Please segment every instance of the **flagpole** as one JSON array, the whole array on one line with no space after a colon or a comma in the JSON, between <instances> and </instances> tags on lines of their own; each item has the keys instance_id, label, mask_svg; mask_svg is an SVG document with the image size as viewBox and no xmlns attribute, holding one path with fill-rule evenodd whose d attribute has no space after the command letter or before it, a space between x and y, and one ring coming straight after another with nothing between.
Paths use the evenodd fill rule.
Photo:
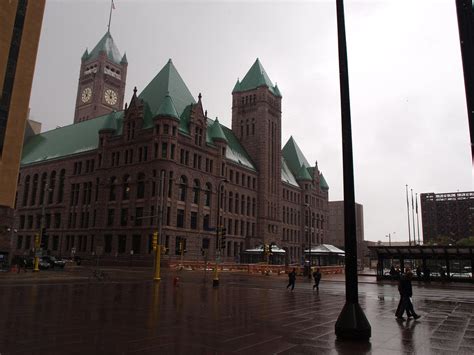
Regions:
<instances>
[{"instance_id":1,"label":"flagpole","mask_svg":"<svg viewBox=\"0 0 474 355\"><path fill-rule=\"evenodd\" d=\"M418 205L418 195L416 192L416 209L417 221L418 237L418 244L422 245L421 244L420 233L419 222Z\"/></svg>"},{"instance_id":2,"label":"flagpole","mask_svg":"<svg viewBox=\"0 0 474 355\"><path fill-rule=\"evenodd\" d=\"M408 228L409 242L410 247L411 245L411 239L410 222L409 204L408 191L408 186L406 183L406 191L407 205L408 223Z\"/></svg>"},{"instance_id":3,"label":"flagpole","mask_svg":"<svg viewBox=\"0 0 474 355\"><path fill-rule=\"evenodd\" d=\"M411 189L412 208L412 212L413 230L413 235L414 245L416 245L416 241L415 224L415 219L414 206L413 193L413 189Z\"/></svg>"},{"instance_id":4,"label":"flagpole","mask_svg":"<svg viewBox=\"0 0 474 355\"><path fill-rule=\"evenodd\" d=\"M108 32L110 32L111 17L112 13L113 5L113 0L111 0L111 3L109 17L108 28Z\"/></svg>"}]
</instances>

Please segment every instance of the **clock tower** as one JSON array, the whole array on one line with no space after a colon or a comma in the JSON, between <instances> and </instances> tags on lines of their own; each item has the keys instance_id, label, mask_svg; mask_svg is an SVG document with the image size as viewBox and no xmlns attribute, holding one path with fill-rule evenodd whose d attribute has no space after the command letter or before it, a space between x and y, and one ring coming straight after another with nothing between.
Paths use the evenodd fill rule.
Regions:
<instances>
[{"instance_id":1,"label":"clock tower","mask_svg":"<svg viewBox=\"0 0 474 355\"><path fill-rule=\"evenodd\" d=\"M75 110L74 123L78 123L87 120L106 114L112 111L118 111L122 110L123 104L127 70L128 65L126 55L121 55L109 31L106 33L90 53L86 50L82 56Z\"/></svg>"}]
</instances>

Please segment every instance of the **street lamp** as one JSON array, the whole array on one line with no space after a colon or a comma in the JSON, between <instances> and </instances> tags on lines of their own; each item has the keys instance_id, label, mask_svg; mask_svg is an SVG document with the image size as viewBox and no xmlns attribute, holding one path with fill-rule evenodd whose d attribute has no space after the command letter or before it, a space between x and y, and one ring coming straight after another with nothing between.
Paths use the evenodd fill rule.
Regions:
<instances>
[{"instance_id":1,"label":"street lamp","mask_svg":"<svg viewBox=\"0 0 474 355\"><path fill-rule=\"evenodd\" d=\"M384 237L389 238L389 246L391 246L391 234L396 234L396 232L391 232L393 233L390 233Z\"/></svg>"},{"instance_id":2,"label":"street lamp","mask_svg":"<svg viewBox=\"0 0 474 355\"><path fill-rule=\"evenodd\" d=\"M307 226L309 250L308 256L309 262L308 277L311 281L312 274L311 276L312 266L311 252L312 232L312 220L310 204L308 203L306 204L307 210L307 218L306 222Z\"/></svg>"},{"instance_id":3,"label":"street lamp","mask_svg":"<svg viewBox=\"0 0 474 355\"><path fill-rule=\"evenodd\" d=\"M371 327L358 301L357 256L355 205L353 162L349 86L346 41L343 0L336 0L339 59L340 93L341 99L342 150L343 154L343 175L344 197L345 261L345 265L346 281L345 279L346 302L339 316L335 325L335 331L337 338L344 339L362 340L367 341L371 336Z\"/></svg>"},{"instance_id":4,"label":"street lamp","mask_svg":"<svg viewBox=\"0 0 474 355\"><path fill-rule=\"evenodd\" d=\"M35 239L35 247L34 268L33 272L38 272L39 270L39 259L41 252L40 248L43 237L43 235L45 227L45 202L47 194L54 190L49 188L49 184L45 183L43 195L43 198L41 202L42 204L41 216L40 229L39 233L36 234Z\"/></svg>"},{"instance_id":5,"label":"street lamp","mask_svg":"<svg viewBox=\"0 0 474 355\"><path fill-rule=\"evenodd\" d=\"M220 208L221 194L222 184L228 182L228 180L224 178L219 182L217 192L217 209L216 232L216 239L217 247L216 245L215 266L213 282L213 287L219 287L218 267L218 263L220 256L221 252L221 248L220 233L222 231L222 227L220 223Z\"/></svg>"}]
</instances>

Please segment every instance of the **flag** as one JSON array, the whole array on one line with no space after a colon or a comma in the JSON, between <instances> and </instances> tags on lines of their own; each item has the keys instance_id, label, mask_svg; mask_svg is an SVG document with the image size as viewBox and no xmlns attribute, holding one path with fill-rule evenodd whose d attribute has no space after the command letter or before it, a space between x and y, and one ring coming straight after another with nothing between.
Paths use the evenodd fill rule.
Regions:
<instances>
[{"instance_id":1,"label":"flag","mask_svg":"<svg viewBox=\"0 0 474 355\"><path fill-rule=\"evenodd\" d=\"M112 10L113 9L115 9L114 1L112 0L111 1Z\"/></svg>"}]
</instances>

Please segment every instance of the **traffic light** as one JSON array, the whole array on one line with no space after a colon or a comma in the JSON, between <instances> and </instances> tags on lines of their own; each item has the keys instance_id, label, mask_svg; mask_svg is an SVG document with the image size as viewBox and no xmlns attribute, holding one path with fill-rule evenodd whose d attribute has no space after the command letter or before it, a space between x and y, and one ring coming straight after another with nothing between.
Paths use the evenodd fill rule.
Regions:
<instances>
[{"instance_id":1,"label":"traffic light","mask_svg":"<svg viewBox=\"0 0 474 355\"><path fill-rule=\"evenodd\" d=\"M226 248L226 228L222 228L221 231L221 248L224 249Z\"/></svg>"},{"instance_id":2,"label":"traffic light","mask_svg":"<svg viewBox=\"0 0 474 355\"><path fill-rule=\"evenodd\" d=\"M152 243L152 247L154 251L156 251L158 242L158 232L154 232L153 234Z\"/></svg>"}]
</instances>

